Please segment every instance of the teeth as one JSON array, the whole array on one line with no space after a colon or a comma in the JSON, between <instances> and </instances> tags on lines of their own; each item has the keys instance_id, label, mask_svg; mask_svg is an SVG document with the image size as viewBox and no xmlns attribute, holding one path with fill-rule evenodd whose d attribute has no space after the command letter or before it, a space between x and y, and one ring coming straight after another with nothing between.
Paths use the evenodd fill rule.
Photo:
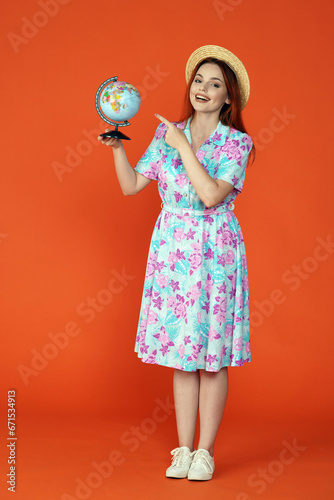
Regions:
<instances>
[{"instance_id":1,"label":"teeth","mask_svg":"<svg viewBox=\"0 0 334 500\"><path fill-rule=\"evenodd\" d=\"M201 100L208 101L208 99L202 96L196 95L196 98Z\"/></svg>"}]
</instances>

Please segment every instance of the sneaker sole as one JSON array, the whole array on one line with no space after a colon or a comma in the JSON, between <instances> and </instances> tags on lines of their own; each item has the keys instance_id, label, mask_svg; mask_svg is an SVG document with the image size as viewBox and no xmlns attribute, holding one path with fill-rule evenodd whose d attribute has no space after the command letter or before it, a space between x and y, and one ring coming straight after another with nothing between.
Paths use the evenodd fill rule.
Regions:
<instances>
[{"instance_id":1,"label":"sneaker sole","mask_svg":"<svg viewBox=\"0 0 334 500\"><path fill-rule=\"evenodd\" d=\"M188 480L193 480L204 481L212 479L212 474L203 475L205 474L198 475L194 474L188 474Z\"/></svg>"},{"instance_id":2,"label":"sneaker sole","mask_svg":"<svg viewBox=\"0 0 334 500\"><path fill-rule=\"evenodd\" d=\"M177 473L169 472L171 473L166 472L166 477L170 478L174 478L179 479L186 478L187 476L187 474L183 475L178 475Z\"/></svg>"}]
</instances>

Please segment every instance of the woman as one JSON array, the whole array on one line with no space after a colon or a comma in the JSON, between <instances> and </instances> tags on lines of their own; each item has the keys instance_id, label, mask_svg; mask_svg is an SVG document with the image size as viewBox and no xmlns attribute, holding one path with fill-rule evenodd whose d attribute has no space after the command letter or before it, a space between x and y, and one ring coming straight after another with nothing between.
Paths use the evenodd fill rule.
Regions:
<instances>
[{"instance_id":1,"label":"woman","mask_svg":"<svg viewBox=\"0 0 334 500\"><path fill-rule=\"evenodd\" d=\"M241 117L241 111L246 105L249 95L249 82L247 73L241 61L229 51L221 47L211 45L198 48L190 57L186 66L187 90L185 116L181 122L172 123L160 115L155 115L161 122L150 145L134 169L129 164L121 140L100 138L104 144L112 147L118 179L124 195L134 195L156 179L163 204L153 232L148 258L135 350L143 362L157 364L174 368L173 386L179 446L171 451L172 463L166 472L166 477L211 480L215 467L213 455L216 436L222 419L228 392L228 366L240 366L251 361L250 346L248 274L244 241L239 223L233 211L235 198L242 191L252 140L246 132ZM200 414L200 437L197 449L193 447L198 409Z\"/></svg>"}]
</instances>

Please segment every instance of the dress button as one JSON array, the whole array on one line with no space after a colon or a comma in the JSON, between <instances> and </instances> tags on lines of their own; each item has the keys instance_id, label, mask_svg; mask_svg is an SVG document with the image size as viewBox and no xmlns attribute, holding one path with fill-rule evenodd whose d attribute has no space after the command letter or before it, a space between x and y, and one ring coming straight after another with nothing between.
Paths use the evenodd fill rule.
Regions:
<instances>
[{"instance_id":1,"label":"dress button","mask_svg":"<svg viewBox=\"0 0 334 500\"><path fill-rule=\"evenodd\" d=\"M187 197L187 193L184 193L183 196L186 197Z\"/></svg>"}]
</instances>

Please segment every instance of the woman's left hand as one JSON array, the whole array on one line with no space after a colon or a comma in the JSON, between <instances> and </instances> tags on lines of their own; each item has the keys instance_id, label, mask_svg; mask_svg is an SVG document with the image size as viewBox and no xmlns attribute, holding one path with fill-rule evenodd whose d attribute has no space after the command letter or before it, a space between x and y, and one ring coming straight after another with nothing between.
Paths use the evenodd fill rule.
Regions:
<instances>
[{"instance_id":1,"label":"woman's left hand","mask_svg":"<svg viewBox=\"0 0 334 500\"><path fill-rule=\"evenodd\" d=\"M185 146L189 146L189 143L183 131L170 122L165 118L158 114L154 114L161 122L165 124L167 128L165 136L165 142L170 146L176 149L180 152L181 148Z\"/></svg>"}]
</instances>

